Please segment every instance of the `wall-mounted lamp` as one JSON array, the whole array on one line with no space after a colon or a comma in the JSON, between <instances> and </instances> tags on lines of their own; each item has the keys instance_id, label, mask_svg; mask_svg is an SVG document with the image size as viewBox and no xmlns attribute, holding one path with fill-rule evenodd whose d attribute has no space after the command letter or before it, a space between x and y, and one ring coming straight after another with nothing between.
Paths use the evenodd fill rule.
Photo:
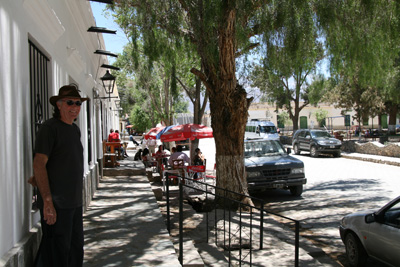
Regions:
<instances>
[{"instance_id":1,"label":"wall-mounted lamp","mask_svg":"<svg viewBox=\"0 0 400 267\"><path fill-rule=\"evenodd\" d=\"M115 76L114 76L107 70L104 76L100 78L103 84L103 86L105 90L106 94L110 95L109 96L108 98L111 98L111 94L113 93L115 82Z\"/></svg>"}]
</instances>

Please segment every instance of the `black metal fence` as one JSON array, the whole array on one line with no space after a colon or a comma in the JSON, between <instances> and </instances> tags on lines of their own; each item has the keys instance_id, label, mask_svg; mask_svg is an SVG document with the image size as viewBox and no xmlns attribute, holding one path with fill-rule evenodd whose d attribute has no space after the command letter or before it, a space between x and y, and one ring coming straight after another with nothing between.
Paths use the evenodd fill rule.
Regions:
<instances>
[{"instance_id":1,"label":"black metal fence","mask_svg":"<svg viewBox=\"0 0 400 267\"><path fill-rule=\"evenodd\" d=\"M185 183L179 182L179 260L183 265L183 233L184 227L183 223L184 219L183 207L184 195L203 195L204 199L204 203L212 203L205 212L206 231L205 232L207 243L213 238L213 242L227 254L227 259L229 266L235 265L238 266L246 265L253 266L253 259L255 252L264 250L264 243L270 242L264 238L264 232L269 230L265 228L266 217L275 216L279 219L269 219L274 221L274 224L278 223L287 228L288 224L277 220L285 220L290 222L289 224L290 231L294 231L294 235L292 241L284 241L294 244L293 258L294 266L299 266L299 236L300 222L296 220L271 212L264 210L264 200L240 194L218 187L204 181L200 181L196 179L184 178ZM171 232L170 197L169 175L167 172L166 177L167 226L168 231ZM231 194L238 196L236 199L251 198L254 203L258 203L257 207L228 197ZM182 181L183 177L178 177ZM273 246L276 244L269 244Z\"/></svg>"}]
</instances>

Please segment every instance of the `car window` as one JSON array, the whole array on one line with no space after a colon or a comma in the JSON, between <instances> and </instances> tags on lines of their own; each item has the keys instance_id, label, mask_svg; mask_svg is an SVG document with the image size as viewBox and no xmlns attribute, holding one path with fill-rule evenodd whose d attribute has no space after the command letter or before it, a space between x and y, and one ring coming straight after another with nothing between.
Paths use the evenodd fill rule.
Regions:
<instances>
[{"instance_id":1,"label":"car window","mask_svg":"<svg viewBox=\"0 0 400 267\"><path fill-rule=\"evenodd\" d=\"M299 137L304 137L305 136L305 132L303 131L299 131L298 134Z\"/></svg>"},{"instance_id":2,"label":"car window","mask_svg":"<svg viewBox=\"0 0 400 267\"><path fill-rule=\"evenodd\" d=\"M306 137L310 137L310 132L308 131L305 132L305 137L308 138Z\"/></svg>"},{"instance_id":3,"label":"car window","mask_svg":"<svg viewBox=\"0 0 400 267\"><path fill-rule=\"evenodd\" d=\"M324 131L312 131L311 133L313 138L324 137L331 137L331 136L328 132Z\"/></svg>"},{"instance_id":4,"label":"car window","mask_svg":"<svg viewBox=\"0 0 400 267\"><path fill-rule=\"evenodd\" d=\"M388 210L385 212L384 219L384 223L397 228L400 228L400 202L399 202L393 206Z\"/></svg>"}]
</instances>

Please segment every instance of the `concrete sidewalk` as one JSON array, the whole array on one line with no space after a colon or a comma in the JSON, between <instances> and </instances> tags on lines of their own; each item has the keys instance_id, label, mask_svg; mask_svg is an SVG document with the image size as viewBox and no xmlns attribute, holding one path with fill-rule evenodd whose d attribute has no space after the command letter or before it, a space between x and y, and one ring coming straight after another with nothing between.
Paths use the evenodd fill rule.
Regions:
<instances>
[{"instance_id":1,"label":"concrete sidewalk","mask_svg":"<svg viewBox=\"0 0 400 267\"><path fill-rule=\"evenodd\" d=\"M142 173L132 174L128 176L104 176L84 217L85 253L84 266L181 266L157 203L147 177L143 172L144 168L143 163L141 167ZM123 172L129 169L134 170L142 164L137 161L134 166L132 156L120 162L121 167L115 168Z\"/></svg>"}]
</instances>

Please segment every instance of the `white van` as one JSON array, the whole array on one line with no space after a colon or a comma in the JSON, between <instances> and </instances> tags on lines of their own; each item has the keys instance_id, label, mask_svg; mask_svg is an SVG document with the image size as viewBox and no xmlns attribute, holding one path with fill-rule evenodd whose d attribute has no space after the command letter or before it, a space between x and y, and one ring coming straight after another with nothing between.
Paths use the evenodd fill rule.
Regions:
<instances>
[{"instance_id":1,"label":"white van","mask_svg":"<svg viewBox=\"0 0 400 267\"><path fill-rule=\"evenodd\" d=\"M247 122L246 126L245 135L245 139L250 139L261 138L271 140L278 140L280 139L277 130L276 126L270 121L251 120Z\"/></svg>"}]
</instances>

